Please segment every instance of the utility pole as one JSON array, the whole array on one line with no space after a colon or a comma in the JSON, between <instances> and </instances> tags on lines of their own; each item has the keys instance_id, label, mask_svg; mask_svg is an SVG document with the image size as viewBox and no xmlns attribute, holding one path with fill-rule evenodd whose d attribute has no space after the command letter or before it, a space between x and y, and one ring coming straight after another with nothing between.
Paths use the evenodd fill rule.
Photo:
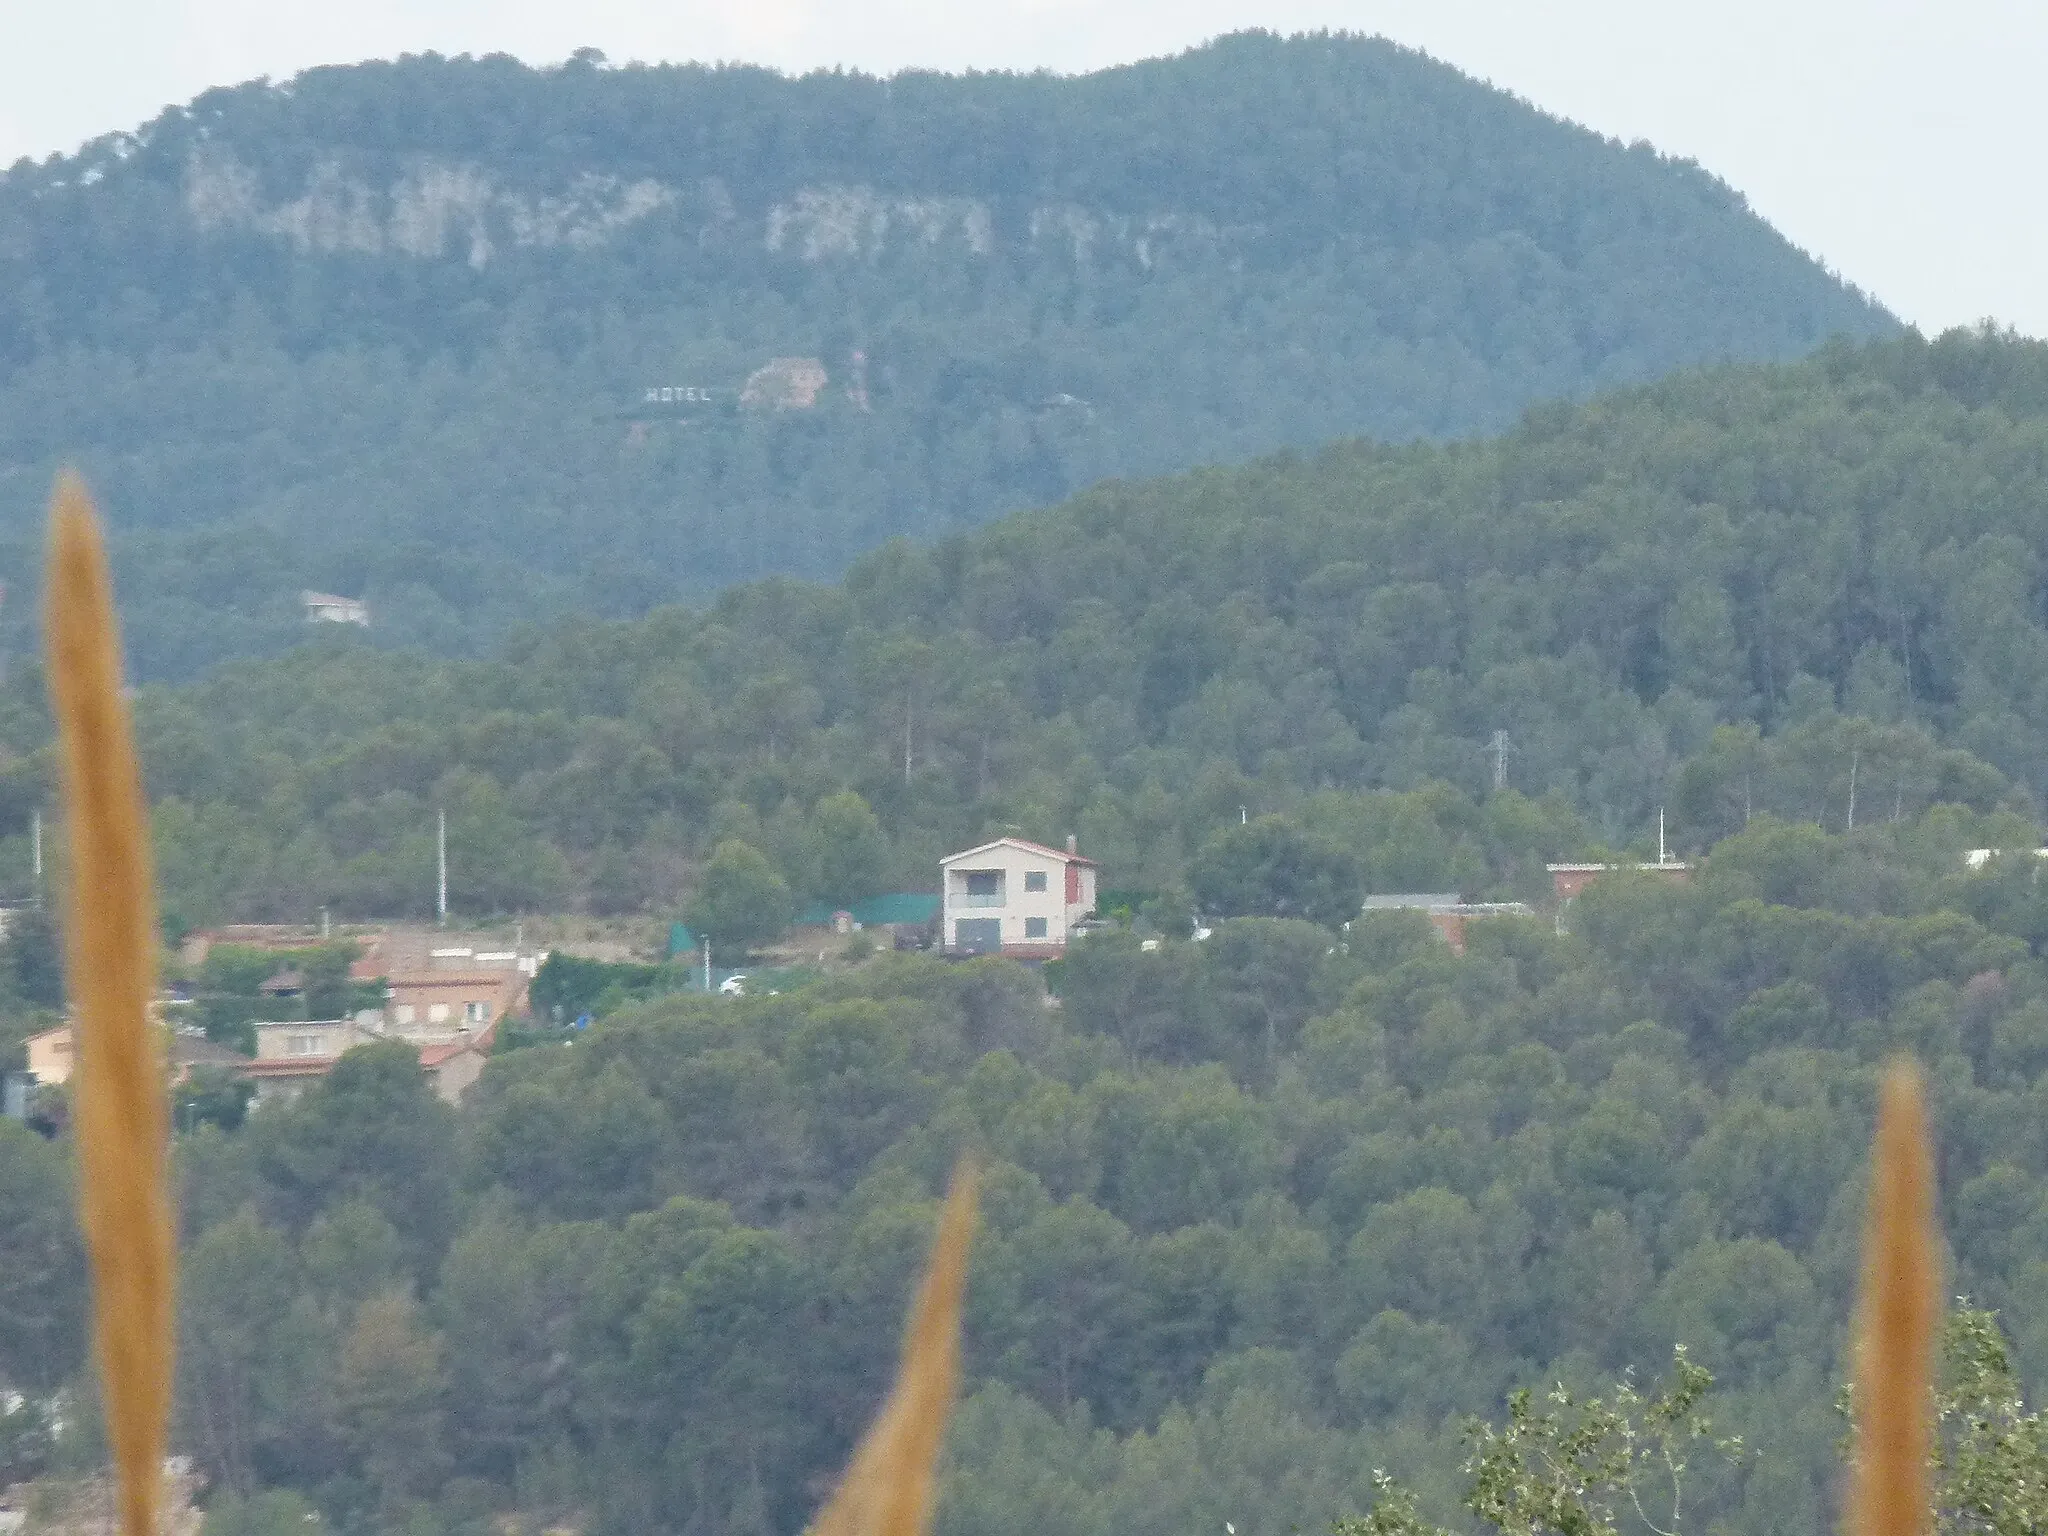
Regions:
<instances>
[{"instance_id":1,"label":"utility pole","mask_svg":"<svg viewBox=\"0 0 2048 1536\"><path fill-rule=\"evenodd\" d=\"M710 940L707 933L702 940L702 955L703 989L707 995L712 991L712 979Z\"/></svg>"},{"instance_id":2,"label":"utility pole","mask_svg":"<svg viewBox=\"0 0 2048 1536\"><path fill-rule=\"evenodd\" d=\"M38 908L43 904L43 854L42 815L39 807L32 811L32 858L35 899Z\"/></svg>"},{"instance_id":3,"label":"utility pole","mask_svg":"<svg viewBox=\"0 0 2048 1536\"><path fill-rule=\"evenodd\" d=\"M437 812L437 918L439 926L446 928L448 911L447 878L446 815L444 809Z\"/></svg>"},{"instance_id":4,"label":"utility pole","mask_svg":"<svg viewBox=\"0 0 2048 1536\"><path fill-rule=\"evenodd\" d=\"M1658 815L1658 863L1661 867L1669 862L1666 841L1665 808L1660 804Z\"/></svg>"},{"instance_id":5,"label":"utility pole","mask_svg":"<svg viewBox=\"0 0 2048 1536\"><path fill-rule=\"evenodd\" d=\"M1848 800L1845 831L1853 831L1856 800L1858 769L1860 765L1860 748L1852 749L1852 762L1849 780Z\"/></svg>"},{"instance_id":6,"label":"utility pole","mask_svg":"<svg viewBox=\"0 0 2048 1536\"><path fill-rule=\"evenodd\" d=\"M1507 761L1509 754L1520 751L1512 742L1507 731L1503 729L1496 729L1485 749L1493 758L1493 788L1496 793L1507 788Z\"/></svg>"}]
</instances>

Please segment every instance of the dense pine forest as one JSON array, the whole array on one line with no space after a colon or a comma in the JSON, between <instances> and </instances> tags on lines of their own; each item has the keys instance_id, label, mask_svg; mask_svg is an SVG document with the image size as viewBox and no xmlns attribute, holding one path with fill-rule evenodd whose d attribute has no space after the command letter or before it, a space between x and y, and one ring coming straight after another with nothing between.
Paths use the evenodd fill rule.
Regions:
<instances>
[{"instance_id":1,"label":"dense pine forest","mask_svg":"<svg viewBox=\"0 0 2048 1536\"><path fill-rule=\"evenodd\" d=\"M1498 1412L1504 1390L1656 1375L1679 1342L1718 1379L1718 1424L1751 1447L1732 1462L1700 1457L1687 1491L1688 1530L1807 1533L1833 1524L1839 1383L1877 1061L1908 1048L1931 1067L1953 1288L2001 1312L2028 1380L2048 1380L2047 900L2031 857L1965 872L1960 849L2038 833L1950 806L1840 834L1762 816L1716 846L1688 886L1617 874L1580 896L1562 933L1548 918L1476 922L1460 958L1414 913L1375 914L1340 934L1301 920L1233 919L1202 942L1102 934L1040 978L1013 963L891 956L785 997L663 999L497 1057L458 1112L434 1099L404 1044L362 1047L295 1105L232 1115L196 1090L179 1104L184 1260L178 1442L214 1479L212 1531L385 1531L484 1533L508 1509L530 1530L799 1532L889 1375L900 1313L954 1155L971 1146L986 1158L985 1219L970 1286L968 1391L948 1447L943 1536L1172 1536L1232 1524L1245 1536L1317 1530L1373 1501L1375 1468L1399 1475L1438 1519L1454 1516L1461 1415ZM40 1399L83 1369L81 1255L69 1217L67 1144L0 1122L0 1378ZM31 1409L0 1425L14 1472L93 1465L89 1390L78 1385L54 1443Z\"/></svg>"},{"instance_id":2,"label":"dense pine forest","mask_svg":"<svg viewBox=\"0 0 2048 1536\"><path fill-rule=\"evenodd\" d=\"M513 1531L799 1536L875 1404L947 1170L975 1150L986 1188L938 1536L1288 1536L1366 1511L1388 1471L1458 1530L1464 1423L1517 1389L1653 1378L1683 1345L1746 1449L1694 1469L1686 1530L1776 1536L1835 1523L1846 1328L1877 1064L1904 1049L1929 1068L1953 1291L1997 1312L2027 1385L2048 1387L2048 909L2040 863L2048 766L2048 348L1994 332L1909 335L1787 247L1698 170L1595 139L1383 43L1253 37L1087 79L818 76L418 59L221 92L78 156L0 177L0 536L28 571L51 462L77 447L115 514L167 935L231 919L414 918L432 911L437 811L459 918L570 911L695 920L716 880L744 877L775 911L933 885L939 854L1001 832L1082 843L1115 896L1112 922L1045 967L850 950L823 981L741 999L592 984L589 1027L511 1026L459 1107L436 1099L403 1042L360 1047L295 1102L262 1105L205 1071L175 1096L182 1269L175 1443L207 1478L207 1536L509 1536ZM101 1466L63 1094L0 1126L0 1485ZM0 898L30 896L30 825L53 817L48 717L19 599L0 688ZM17 910L0 945L0 1061L63 1003L47 915ZM1363 895L1420 889L1534 902L1535 914L1473 920L1458 954L1415 912L1360 912ZM1543 863L1656 849L1660 825L1691 878L1613 872L1558 911ZM813 405L757 409L738 394L767 357L820 358L830 378ZM375 627L302 626L300 585L369 595ZM308 994L349 991L338 948L302 975ZM649 411L647 384L704 391Z\"/></svg>"},{"instance_id":3,"label":"dense pine forest","mask_svg":"<svg viewBox=\"0 0 2048 1536\"><path fill-rule=\"evenodd\" d=\"M1592 135L1384 40L1244 34L1183 55L1081 77L817 74L794 80L753 68L608 68L592 55L540 72L510 60L419 57L213 91L141 128L0 176L0 571L17 596L0 614L0 647L28 656L42 497L57 462L80 459L116 522L133 662L141 678L186 678L225 658L280 652L302 637L301 588L368 598L379 643L482 656L522 622L573 613L616 618L776 572L824 579L895 534L935 539L1115 476L1151 475L1360 433L1391 442L1504 428L1533 400L1577 397L1707 360L1794 358L1830 336L1887 334L1893 321L1794 249L1700 168ZM816 361L817 393L743 392L776 358Z\"/></svg>"},{"instance_id":4,"label":"dense pine forest","mask_svg":"<svg viewBox=\"0 0 2048 1536\"><path fill-rule=\"evenodd\" d=\"M892 543L831 587L777 579L635 622L534 627L487 662L439 662L381 652L334 633L277 661L232 665L194 686L144 688L136 700L171 921L416 916L432 911L435 811L448 810L452 904L471 917L566 908L676 916L717 847L737 843L762 854L795 903L932 887L939 855L1009 829L1052 843L1076 833L1112 888L1187 907L1209 842L1241 817L1277 816L1349 859L1366 889L1539 895L1544 859L1653 846L1660 805L1675 848L1698 851L1764 812L1836 830L1915 817L1937 802L2036 814L2048 789L2042 517L2048 505L2048 348L2007 338L1959 334L1830 349L1799 365L1717 369L1530 415L1508 435L1461 445L1345 446L1156 481L1118 484L927 547ZM47 797L47 727L34 668L21 665L0 690L0 882L27 894L30 812Z\"/></svg>"}]
</instances>

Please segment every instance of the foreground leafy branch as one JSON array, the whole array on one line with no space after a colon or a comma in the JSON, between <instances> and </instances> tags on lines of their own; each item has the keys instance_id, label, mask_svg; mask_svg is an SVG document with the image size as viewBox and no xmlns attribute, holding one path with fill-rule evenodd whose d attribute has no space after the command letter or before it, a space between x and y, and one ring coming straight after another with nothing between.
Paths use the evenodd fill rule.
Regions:
<instances>
[{"instance_id":1,"label":"foreground leafy branch","mask_svg":"<svg viewBox=\"0 0 2048 1536\"><path fill-rule=\"evenodd\" d=\"M1739 1438L1717 1438L1704 1409L1714 1378L1677 1349L1669 1381L1647 1397L1625 1378L1608 1397L1578 1401L1560 1385L1544 1398L1541 1410L1526 1388L1510 1397L1505 1426L1474 1419L1466 1425L1468 1483L1460 1503L1485 1526L1506 1536L1616 1536L1623 1524L1662 1536L1678 1536L1684 1519L1687 1459L1702 1441L1717 1454L1740 1459L1744 1449ZM1940 1378L1934 1395L1931 1511L1933 1536L2037 1536L2048 1531L2048 1418L2027 1406L1996 1313L1961 1304L1945 1321ZM1451 1536L1419 1515L1413 1494L1376 1469L1377 1500L1367 1514L1337 1522L1335 1536Z\"/></svg>"},{"instance_id":2,"label":"foreground leafy branch","mask_svg":"<svg viewBox=\"0 0 2048 1536\"><path fill-rule=\"evenodd\" d=\"M1689 1359L1682 1345L1675 1353L1669 1383L1647 1396L1625 1377L1609 1397L1580 1400L1560 1384L1547 1394L1541 1407L1527 1388L1509 1397L1507 1424L1499 1428L1473 1418L1464 1431L1472 1453L1465 1465L1468 1482L1462 1506L1504 1536L1612 1536L1623 1509L1656 1536L1675 1536L1682 1522L1688 1457L1698 1441L1723 1455L1740 1457L1739 1439L1717 1439L1701 1406L1714 1381L1710 1372ZM1410 1495L1383 1472L1374 1472L1379 1497L1365 1517L1338 1522L1336 1536L1448 1536L1421 1518Z\"/></svg>"},{"instance_id":3,"label":"foreground leafy branch","mask_svg":"<svg viewBox=\"0 0 2048 1536\"><path fill-rule=\"evenodd\" d=\"M2048 1426L2039 1410L2027 1412L2003 1335L1992 1312L1960 1306L1948 1321L1943 1343L1943 1377L1937 1395L1933 1511L1937 1536L1985 1533L1989 1536L2032 1536L2048 1528Z\"/></svg>"}]
</instances>

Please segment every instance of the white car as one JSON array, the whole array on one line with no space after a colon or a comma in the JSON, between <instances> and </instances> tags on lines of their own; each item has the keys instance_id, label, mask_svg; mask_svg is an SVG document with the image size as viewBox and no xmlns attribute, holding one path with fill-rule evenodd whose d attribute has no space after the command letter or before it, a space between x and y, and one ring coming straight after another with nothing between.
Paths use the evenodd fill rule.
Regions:
<instances>
[{"instance_id":1,"label":"white car","mask_svg":"<svg viewBox=\"0 0 2048 1536\"><path fill-rule=\"evenodd\" d=\"M734 973L723 980L720 984L718 990L721 995L736 997L745 996L747 978L746 973Z\"/></svg>"}]
</instances>

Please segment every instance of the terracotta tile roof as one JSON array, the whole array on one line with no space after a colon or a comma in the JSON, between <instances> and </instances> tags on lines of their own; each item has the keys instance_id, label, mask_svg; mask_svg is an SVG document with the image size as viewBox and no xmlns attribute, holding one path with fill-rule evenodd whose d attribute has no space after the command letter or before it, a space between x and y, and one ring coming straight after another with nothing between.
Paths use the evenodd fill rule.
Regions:
<instances>
[{"instance_id":1,"label":"terracotta tile roof","mask_svg":"<svg viewBox=\"0 0 2048 1536\"><path fill-rule=\"evenodd\" d=\"M251 1077L273 1077L320 1076L330 1072L339 1060L339 1056L315 1056L263 1059L245 1059L238 1070Z\"/></svg>"},{"instance_id":2,"label":"terracotta tile roof","mask_svg":"<svg viewBox=\"0 0 2048 1536\"><path fill-rule=\"evenodd\" d=\"M523 986L529 979L516 970L508 968L460 971L452 970L394 973L384 978L393 990L416 990L432 988L459 988L468 989L491 988L503 989L512 986Z\"/></svg>"}]
</instances>

